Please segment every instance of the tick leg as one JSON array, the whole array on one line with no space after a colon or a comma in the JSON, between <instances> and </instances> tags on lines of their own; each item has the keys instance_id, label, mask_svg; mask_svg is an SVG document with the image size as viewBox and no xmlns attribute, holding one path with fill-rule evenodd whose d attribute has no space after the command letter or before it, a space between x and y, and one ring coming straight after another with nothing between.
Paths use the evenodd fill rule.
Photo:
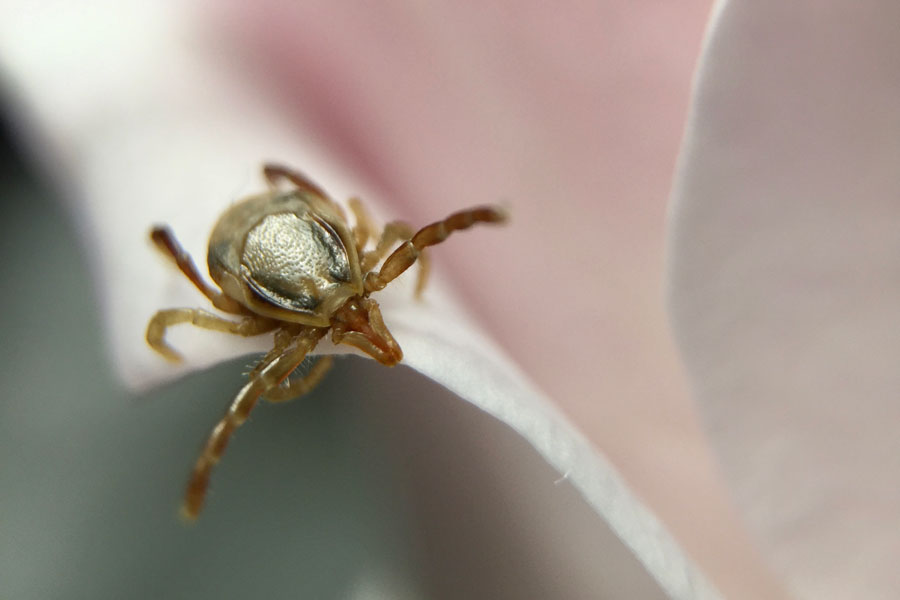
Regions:
<instances>
[{"instance_id":1,"label":"tick leg","mask_svg":"<svg viewBox=\"0 0 900 600\"><path fill-rule=\"evenodd\" d=\"M366 273L372 270L387 254L393 244L402 239L407 239L411 238L414 232L411 226L404 222L400 221L393 221L386 224L374 249L362 255L360 266L361 270Z\"/></svg>"},{"instance_id":2,"label":"tick leg","mask_svg":"<svg viewBox=\"0 0 900 600\"><path fill-rule=\"evenodd\" d=\"M193 468L187 487L181 513L184 518L191 521L196 519L202 507L208 487L212 469L219 461L234 431L245 422L261 396L278 387L303 360L328 330L324 328L308 328L302 330L280 355L271 359L256 372L239 392L226 412L211 432Z\"/></svg>"},{"instance_id":3,"label":"tick leg","mask_svg":"<svg viewBox=\"0 0 900 600\"><path fill-rule=\"evenodd\" d=\"M228 313L237 314L247 314L245 308L239 303L211 286L203 279L190 255L181 246L170 229L165 226L156 226L151 231L151 239L158 248L171 259L182 272L212 303L218 309Z\"/></svg>"},{"instance_id":4,"label":"tick leg","mask_svg":"<svg viewBox=\"0 0 900 600\"><path fill-rule=\"evenodd\" d=\"M498 207L485 206L468 209L452 214L445 219L426 226L418 231L411 239L400 246L387 258L378 273L370 272L365 277L365 288L368 293L380 290L415 263L424 248L441 243L454 231L467 229L477 223L504 223L508 215L504 210Z\"/></svg>"},{"instance_id":5,"label":"tick leg","mask_svg":"<svg viewBox=\"0 0 900 600\"><path fill-rule=\"evenodd\" d=\"M361 200L356 197L352 197L347 201L355 219L355 224L353 231L356 243L358 254L362 257L364 249L370 238L375 228L373 223Z\"/></svg>"},{"instance_id":6,"label":"tick leg","mask_svg":"<svg viewBox=\"0 0 900 600\"><path fill-rule=\"evenodd\" d=\"M315 362L305 376L290 380L287 386L279 386L271 389L265 393L265 399L270 402L275 403L285 402L291 400L308 393L320 382L331 367L334 359L330 356L322 356Z\"/></svg>"},{"instance_id":7,"label":"tick leg","mask_svg":"<svg viewBox=\"0 0 900 600\"><path fill-rule=\"evenodd\" d=\"M270 185L275 186L282 179L289 181L298 188L324 198L328 198L327 193L309 178L300 172L281 165L266 163L263 168L263 174L265 178Z\"/></svg>"},{"instance_id":8,"label":"tick leg","mask_svg":"<svg viewBox=\"0 0 900 600\"><path fill-rule=\"evenodd\" d=\"M252 379L270 362L281 355L297 334L302 330L303 326L288 324L282 324L282 328L275 332L273 348L267 354L263 356L250 373L247 374L248 379Z\"/></svg>"},{"instance_id":9,"label":"tick leg","mask_svg":"<svg viewBox=\"0 0 900 600\"><path fill-rule=\"evenodd\" d=\"M179 324L188 323L201 328L229 333L246 337L258 335L272 330L277 327L277 322L263 317L251 316L245 317L236 322L224 319L216 315L200 309L179 308L163 310L156 313L149 322L146 333L146 340L151 347L169 360L176 362L182 360L182 356L165 342L165 333L168 327Z\"/></svg>"},{"instance_id":10,"label":"tick leg","mask_svg":"<svg viewBox=\"0 0 900 600\"><path fill-rule=\"evenodd\" d=\"M413 235L413 230L411 226L403 222L395 221L387 224L383 230L380 238L374 249L362 256L361 269L363 273L368 273L381 261L395 243L402 239L410 239ZM419 269L415 290L415 297L420 298L427 283L428 276L430 272L430 261L427 252L422 251L418 257Z\"/></svg>"},{"instance_id":11,"label":"tick leg","mask_svg":"<svg viewBox=\"0 0 900 600\"><path fill-rule=\"evenodd\" d=\"M263 170L263 174L269 184L274 188L281 179L286 180L293 184L299 189L317 196L329 202L342 218L346 221L346 216L342 207L329 197L329 196L324 190L302 173L284 166L269 163L264 165Z\"/></svg>"},{"instance_id":12,"label":"tick leg","mask_svg":"<svg viewBox=\"0 0 900 600\"><path fill-rule=\"evenodd\" d=\"M355 197L349 199L348 204L355 217L356 225L353 230L359 256L361 256L361 271L366 274L376 266L388 252L393 244L400 240L412 237L414 231L410 225L400 221L389 222L383 230L375 248L367 253L363 250L376 229L374 224L360 199ZM423 251L419 257L419 272L416 285L415 296L419 298L425 288L430 270L430 262L427 254Z\"/></svg>"}]
</instances>

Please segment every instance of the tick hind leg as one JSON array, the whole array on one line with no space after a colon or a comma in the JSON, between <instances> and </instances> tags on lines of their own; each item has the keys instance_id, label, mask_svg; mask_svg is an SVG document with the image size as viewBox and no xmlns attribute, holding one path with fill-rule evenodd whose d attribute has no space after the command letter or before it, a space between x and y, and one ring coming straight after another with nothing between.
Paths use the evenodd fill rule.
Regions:
<instances>
[{"instance_id":1,"label":"tick hind leg","mask_svg":"<svg viewBox=\"0 0 900 600\"><path fill-rule=\"evenodd\" d=\"M369 272L365 279L365 288L367 292L379 291L414 264L421 256L424 249L442 242L455 231L467 229L477 223L502 223L506 221L506 212L498 207L485 206L472 208L454 213L445 219L426 226L421 229L407 241L396 249L384 262L379 272Z\"/></svg>"},{"instance_id":2,"label":"tick hind leg","mask_svg":"<svg viewBox=\"0 0 900 600\"><path fill-rule=\"evenodd\" d=\"M246 337L258 335L275 329L278 325L276 321L256 316L249 316L235 322L220 317L216 315L200 309L179 308L158 311L149 322L146 333L146 340L151 347L169 360L175 362L182 360L181 355L165 342L165 334L168 327L179 324L188 323L201 328L229 333Z\"/></svg>"},{"instance_id":3,"label":"tick hind leg","mask_svg":"<svg viewBox=\"0 0 900 600\"><path fill-rule=\"evenodd\" d=\"M261 396L266 395L278 387L305 358L327 332L328 328L305 328L296 335L278 356L267 356L237 395L226 412L213 429L204 445L191 473L181 511L182 516L191 522L196 519L203 505L208 488L212 469L220 460L235 430L245 422Z\"/></svg>"},{"instance_id":4,"label":"tick hind leg","mask_svg":"<svg viewBox=\"0 0 900 600\"><path fill-rule=\"evenodd\" d=\"M171 259L182 272L195 286L202 293L206 296L217 309L233 314L243 314L247 312L241 304L211 286L204 280L191 257L182 247L168 227L158 226L151 229L151 239L158 249Z\"/></svg>"}]
</instances>

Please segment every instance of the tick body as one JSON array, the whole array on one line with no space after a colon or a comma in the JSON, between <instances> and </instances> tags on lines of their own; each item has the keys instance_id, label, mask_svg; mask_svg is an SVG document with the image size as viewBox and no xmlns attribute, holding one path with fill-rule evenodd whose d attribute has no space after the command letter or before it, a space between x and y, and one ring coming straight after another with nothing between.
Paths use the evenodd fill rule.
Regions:
<instances>
[{"instance_id":1,"label":"tick body","mask_svg":"<svg viewBox=\"0 0 900 600\"><path fill-rule=\"evenodd\" d=\"M244 422L261 397L272 402L284 402L310 391L331 367L331 357L319 357L304 377L291 379L290 375L328 333L334 343L352 345L386 366L393 366L402 359L402 350L384 323L377 302L369 296L380 290L415 263L420 262L417 295L425 288L428 270L424 249L443 241L453 232L480 223L501 223L507 218L503 210L489 205L460 211L415 232L403 222L388 223L369 249L375 228L358 199L349 201L355 224L351 227L341 206L302 174L280 166L266 165L263 171L270 190L234 204L217 221L208 245L208 269L215 286L209 285L167 227L154 227L151 238L218 310L237 318L225 318L195 307L157 311L148 325L146 339L150 346L171 361L181 360L180 355L164 341L167 327L182 323L246 337L274 332L273 347L252 370L247 381L210 434L191 473L182 509L184 517L194 521L202 508L213 466L219 461L234 431ZM283 182L290 184L286 189L278 186Z\"/></svg>"}]
</instances>

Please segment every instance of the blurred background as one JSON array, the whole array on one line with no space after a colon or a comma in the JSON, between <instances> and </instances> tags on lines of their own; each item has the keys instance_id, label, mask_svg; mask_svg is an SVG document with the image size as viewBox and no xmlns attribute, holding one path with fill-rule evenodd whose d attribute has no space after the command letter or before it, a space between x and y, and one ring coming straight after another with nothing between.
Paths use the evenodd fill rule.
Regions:
<instances>
[{"instance_id":1,"label":"blurred background","mask_svg":"<svg viewBox=\"0 0 900 600\"><path fill-rule=\"evenodd\" d=\"M179 598L296 598L345 599L666 597L577 494L518 435L439 386L402 367L387 369L368 360L344 357L314 393L292 404L260 406L233 442L216 472L207 507L196 525L185 525L176 517L186 477L202 441L241 385L252 356L234 360L142 395L126 391L109 368L98 304L81 245L56 196L19 153L20 143L12 138L7 114L0 137L0 245L0 289L4 290L0 315L2 401L0 411L0 597L12 599Z\"/></svg>"},{"instance_id":2,"label":"blurred background","mask_svg":"<svg viewBox=\"0 0 900 600\"><path fill-rule=\"evenodd\" d=\"M267 125L337 158L414 223L474 202L512 201L516 220L499 243L483 236L444 249L436 260L486 329L622 474L719 586L749 593L765 578L720 485L671 341L662 299L665 208L709 0L641 5L612 0L552 7L496 1L478 12L449 4L365 6L279 2L156 10L139 2L36 5L9 1L0 35L11 76L2 83L17 111L7 113L2 182L4 328L4 390L0 519L4 532L0 597L209 596L499 598L659 597L661 592L559 474L552 472L522 440L444 390L401 368L386 372L362 360L344 359L313 397L281 407L262 406L217 470L209 508L197 527L186 529L173 518L194 453L240 384L248 359L231 361L140 397L122 390L107 358L129 365L133 356L107 356L100 305L110 301L91 285L104 266L95 253L121 248L76 238L71 222L90 232L78 210L136 186L151 185L170 206L211 180L231 191L235 155L247 152L243 165L265 159L251 146L229 143L229 135L246 135L273 153L256 107L269 106ZM34 132L13 139L50 167L39 177L9 150L9 128ZM146 224L115 232L137 242ZM203 191L214 202L231 194Z\"/></svg>"},{"instance_id":3,"label":"blurred background","mask_svg":"<svg viewBox=\"0 0 900 600\"><path fill-rule=\"evenodd\" d=\"M570 484L508 428L402 366L392 370L345 358L314 396L283 406L261 406L217 469L209 508L195 527L183 527L174 516L194 453L242 381L251 358L233 359L142 395L124 390L119 378L139 388L174 376L140 338L149 313L192 290L180 279L161 280L145 238L150 221L179 221L179 237L200 260L211 218L244 182L258 184L258 163L275 158L308 170L339 198L358 192L391 215L419 223L480 201L509 203L512 226L442 248L434 261L466 309L623 478L727 598L782 598L735 513L730 494L735 493L781 575L816 599L876 587L893 599L896 501L894 423L896 282L896 36L888 2L719 2L676 199L667 225L667 203L690 96L691 78L712 1L487 2L477 7L453 2L143 2L139 0L0 0L0 116L5 123L0 164L3 390L0 406L0 598L190 597L441 598L659 598L665 595ZM671 290L683 353L675 351L663 297L665 235L669 233ZM698 418L698 398L733 487L726 491ZM681 552L647 553L659 572L686 574L665 561ZM640 527L622 537L657 539ZM690 390L681 360L693 361ZM236 346L209 341L229 357ZM857 294L860 273L872 293Z\"/></svg>"}]
</instances>

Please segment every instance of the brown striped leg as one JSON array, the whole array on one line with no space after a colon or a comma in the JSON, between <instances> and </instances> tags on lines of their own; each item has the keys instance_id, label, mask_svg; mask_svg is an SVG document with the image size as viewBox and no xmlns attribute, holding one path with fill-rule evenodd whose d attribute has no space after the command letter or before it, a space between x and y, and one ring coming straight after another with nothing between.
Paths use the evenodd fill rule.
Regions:
<instances>
[{"instance_id":1,"label":"brown striped leg","mask_svg":"<svg viewBox=\"0 0 900 600\"><path fill-rule=\"evenodd\" d=\"M212 469L219 461L234 431L245 422L261 396L278 387L303 360L329 329L307 327L300 331L280 355L272 359L254 374L238 393L225 414L213 429L196 462L190 477L181 511L182 516L189 521L195 520L201 511L208 487Z\"/></svg>"},{"instance_id":2,"label":"brown striped leg","mask_svg":"<svg viewBox=\"0 0 900 600\"><path fill-rule=\"evenodd\" d=\"M371 272L366 275L365 282L365 291L369 293L380 290L415 263L424 248L441 243L454 231L467 229L477 223L504 223L507 217L506 212L498 207L485 206L469 209L455 213L443 220L429 225L419 230L411 239L400 246L387 258L378 273Z\"/></svg>"},{"instance_id":3,"label":"brown striped leg","mask_svg":"<svg viewBox=\"0 0 900 600\"><path fill-rule=\"evenodd\" d=\"M414 232L411 226L402 221L393 221L386 225L376 246L373 250L363 255L361 262L361 269L363 273L368 273L385 257L393 244L402 239L408 239L412 237ZM419 267L415 291L415 296L419 298L425 288L430 270L430 260L427 252L423 250L418 257Z\"/></svg>"},{"instance_id":4,"label":"brown striped leg","mask_svg":"<svg viewBox=\"0 0 900 600\"><path fill-rule=\"evenodd\" d=\"M386 224L374 249L361 255L360 266L361 270L366 273L372 270L388 253L393 245L399 240L411 238L414 232L411 226L404 222L400 221L393 221Z\"/></svg>"}]
</instances>

